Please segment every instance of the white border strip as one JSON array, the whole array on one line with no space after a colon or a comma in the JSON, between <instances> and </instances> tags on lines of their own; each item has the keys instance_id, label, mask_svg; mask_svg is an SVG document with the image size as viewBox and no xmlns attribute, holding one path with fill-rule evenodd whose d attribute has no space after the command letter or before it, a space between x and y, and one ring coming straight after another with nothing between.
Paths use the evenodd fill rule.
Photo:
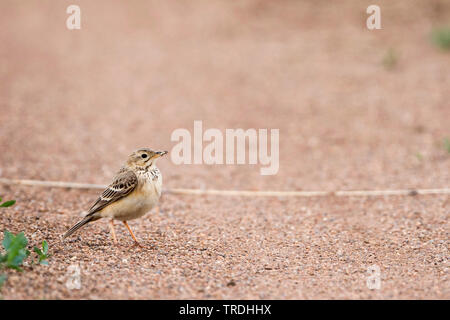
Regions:
<instances>
[{"instance_id":1,"label":"white border strip","mask_svg":"<svg viewBox=\"0 0 450 320\"><path fill-rule=\"evenodd\" d=\"M164 193L175 194L198 195L240 196L253 197L309 197L332 196L344 197L357 196L410 196L417 195L440 194L450 194L450 188L426 189L409 189L387 190L360 190L338 191L258 191L236 190L195 189L174 188L162 190ZM105 185L72 182L50 181L0 178L0 183L9 185L13 184L22 185L44 187L71 188L72 189L105 189Z\"/></svg>"}]
</instances>

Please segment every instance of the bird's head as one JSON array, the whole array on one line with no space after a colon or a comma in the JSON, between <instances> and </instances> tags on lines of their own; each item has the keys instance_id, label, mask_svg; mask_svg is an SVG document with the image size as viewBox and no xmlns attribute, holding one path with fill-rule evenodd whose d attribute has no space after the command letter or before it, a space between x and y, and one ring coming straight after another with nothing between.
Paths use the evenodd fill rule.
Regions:
<instances>
[{"instance_id":1,"label":"bird's head","mask_svg":"<svg viewBox=\"0 0 450 320\"><path fill-rule=\"evenodd\" d=\"M154 151L150 149L144 148L145 149L140 149L132 153L128 158L127 162L127 166L131 168L147 168L152 166L156 163L157 159L161 157L168 153L167 151Z\"/></svg>"}]
</instances>

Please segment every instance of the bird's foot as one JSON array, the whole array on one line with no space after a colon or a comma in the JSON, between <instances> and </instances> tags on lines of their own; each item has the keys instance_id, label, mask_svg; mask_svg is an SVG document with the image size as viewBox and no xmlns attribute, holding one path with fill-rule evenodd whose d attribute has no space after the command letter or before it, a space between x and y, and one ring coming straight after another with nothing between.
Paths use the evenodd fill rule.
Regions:
<instances>
[{"instance_id":1,"label":"bird's foot","mask_svg":"<svg viewBox=\"0 0 450 320\"><path fill-rule=\"evenodd\" d=\"M136 240L132 246L133 247L145 248L146 247L142 245L138 242Z\"/></svg>"}]
</instances>

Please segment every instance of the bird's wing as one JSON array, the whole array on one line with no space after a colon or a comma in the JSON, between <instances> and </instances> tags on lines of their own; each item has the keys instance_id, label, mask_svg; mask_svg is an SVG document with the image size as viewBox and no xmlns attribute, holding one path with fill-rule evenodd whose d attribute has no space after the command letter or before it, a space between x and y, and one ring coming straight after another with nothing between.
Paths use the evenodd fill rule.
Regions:
<instances>
[{"instance_id":1,"label":"bird's wing","mask_svg":"<svg viewBox=\"0 0 450 320\"><path fill-rule=\"evenodd\" d=\"M89 210L87 216L91 215L101 210L112 203L124 197L133 191L136 187L138 183L138 180L134 172L130 170L121 170L115 178L113 182L107 187Z\"/></svg>"}]
</instances>

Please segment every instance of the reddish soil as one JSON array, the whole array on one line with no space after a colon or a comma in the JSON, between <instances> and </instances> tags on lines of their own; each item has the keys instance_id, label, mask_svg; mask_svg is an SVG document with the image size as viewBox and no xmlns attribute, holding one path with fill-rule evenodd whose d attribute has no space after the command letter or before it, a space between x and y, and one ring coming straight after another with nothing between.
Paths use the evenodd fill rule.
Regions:
<instances>
[{"instance_id":1,"label":"reddish soil","mask_svg":"<svg viewBox=\"0 0 450 320\"><path fill-rule=\"evenodd\" d=\"M382 9L382 30L367 31L365 10L373 1L193 1L178 3L174 1L75 1L82 9L82 30L68 31L65 26L66 8L74 1L1 1L0 5L0 177L102 183L107 184L131 150L141 147L171 150L170 134L179 127L193 131L193 120L202 120L204 128L280 128L280 170L275 176L261 176L257 165L174 165L169 158L159 161L165 188L205 188L247 190L337 190L425 188L449 188L450 156L442 142L450 136L449 123L450 54L431 45L430 34L433 27L450 23L449 1L377 1ZM120 246L111 245L107 222L100 219L61 244L60 236L96 198L100 190L87 191L0 185L0 197L17 200L17 205L0 211L0 230L24 231L32 246L47 238L52 253L48 266L27 266L23 273L8 271L8 280L1 292L4 299L199 299L310 299L365 298L404 299L450 299L450 284L448 276L450 199L448 195L376 197L260 198L164 195L160 207L141 219L129 223L147 249L130 248L132 242L122 225L117 227ZM381 272L381 289L371 291L366 284L368 266L378 265ZM81 266L81 289L70 290L66 286L68 266ZM390 69L382 63L391 47L397 63Z\"/></svg>"}]
</instances>

